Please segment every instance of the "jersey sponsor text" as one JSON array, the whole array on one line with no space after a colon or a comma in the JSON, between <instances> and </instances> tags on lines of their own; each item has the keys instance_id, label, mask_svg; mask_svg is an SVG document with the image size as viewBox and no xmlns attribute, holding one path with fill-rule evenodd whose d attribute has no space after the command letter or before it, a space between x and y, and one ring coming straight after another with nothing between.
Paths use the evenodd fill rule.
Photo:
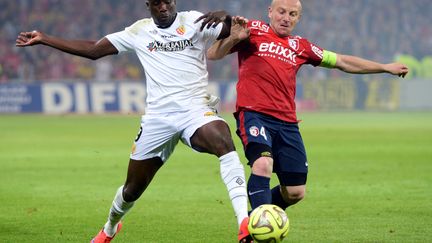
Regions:
<instances>
[{"instance_id":1,"label":"jersey sponsor text","mask_svg":"<svg viewBox=\"0 0 432 243\"><path fill-rule=\"evenodd\" d=\"M191 40L181 40L179 41L174 41L166 43L164 43L157 41L151 42L147 47L150 52L157 51L171 52L182 51L189 47L193 46L193 44Z\"/></svg>"},{"instance_id":2,"label":"jersey sponsor text","mask_svg":"<svg viewBox=\"0 0 432 243\"><path fill-rule=\"evenodd\" d=\"M267 52L272 54L276 54L278 56L285 57L283 58L278 58L283 61L290 62L294 65L296 65L296 60L297 54L292 50L274 42L268 43L262 42L259 47L259 52Z\"/></svg>"}]
</instances>

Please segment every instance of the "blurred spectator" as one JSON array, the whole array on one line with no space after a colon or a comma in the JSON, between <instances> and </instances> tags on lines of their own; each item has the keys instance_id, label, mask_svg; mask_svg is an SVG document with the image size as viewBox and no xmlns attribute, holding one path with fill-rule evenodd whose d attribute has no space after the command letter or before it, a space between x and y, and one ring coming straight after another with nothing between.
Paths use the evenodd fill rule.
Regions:
<instances>
[{"instance_id":1,"label":"blurred spectator","mask_svg":"<svg viewBox=\"0 0 432 243\"><path fill-rule=\"evenodd\" d=\"M82 58L74 58L48 48L41 48L26 50L14 47L15 39L19 32L35 29L69 38L84 39L91 38L97 40L107 34L119 31L141 18L150 17L143 0L72 0L68 1L54 0L0 0L0 82L25 81L75 80L83 79L103 81L128 79L139 80L146 79L135 56L115 57L107 57L97 62L89 62ZM432 55L432 5L430 0L413 0L409 1L389 0L363 0L359 1L345 0L318 0L316 1L303 1L303 13L307 18L302 19L295 34L311 39L324 48L333 51L367 57L382 62L390 62L395 58L394 53L409 55L419 60ZM194 9L204 12L212 10L225 9L234 15L242 15L252 19L267 19L267 8L272 0L223 0L219 1L199 0L178 0L178 11ZM237 80L236 57L233 55L223 60L216 62L209 62L210 80L228 81ZM322 78L326 76L337 75L330 71L317 73L302 71L299 78Z\"/></svg>"}]
</instances>

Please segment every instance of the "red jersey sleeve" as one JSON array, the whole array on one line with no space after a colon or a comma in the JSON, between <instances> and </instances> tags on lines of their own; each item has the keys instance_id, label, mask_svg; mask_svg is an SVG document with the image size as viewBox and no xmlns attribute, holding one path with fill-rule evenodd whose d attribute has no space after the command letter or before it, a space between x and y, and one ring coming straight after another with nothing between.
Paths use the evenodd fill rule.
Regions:
<instances>
[{"instance_id":1,"label":"red jersey sleeve","mask_svg":"<svg viewBox=\"0 0 432 243\"><path fill-rule=\"evenodd\" d=\"M314 66L317 66L321 64L323 57L323 49L317 45L314 44L310 42L306 39L301 38L300 41L301 42L304 49L304 53L302 53L307 61L304 63L309 64L310 64Z\"/></svg>"}]
</instances>

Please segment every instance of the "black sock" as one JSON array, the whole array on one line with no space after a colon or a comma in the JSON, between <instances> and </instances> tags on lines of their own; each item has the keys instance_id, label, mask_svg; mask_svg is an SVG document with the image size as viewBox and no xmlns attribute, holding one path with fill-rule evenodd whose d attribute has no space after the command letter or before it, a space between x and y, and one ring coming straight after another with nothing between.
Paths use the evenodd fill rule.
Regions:
<instances>
[{"instance_id":1,"label":"black sock","mask_svg":"<svg viewBox=\"0 0 432 243\"><path fill-rule=\"evenodd\" d=\"M251 175L248 181L248 195L252 210L264 204L270 204L271 202L270 180L270 178L251 174Z\"/></svg>"},{"instance_id":2,"label":"black sock","mask_svg":"<svg viewBox=\"0 0 432 243\"><path fill-rule=\"evenodd\" d=\"M272 204L276 205L284 210L290 205L286 202L285 202L281 194L280 189L280 185L279 185L275 187L271 190L272 202Z\"/></svg>"}]
</instances>

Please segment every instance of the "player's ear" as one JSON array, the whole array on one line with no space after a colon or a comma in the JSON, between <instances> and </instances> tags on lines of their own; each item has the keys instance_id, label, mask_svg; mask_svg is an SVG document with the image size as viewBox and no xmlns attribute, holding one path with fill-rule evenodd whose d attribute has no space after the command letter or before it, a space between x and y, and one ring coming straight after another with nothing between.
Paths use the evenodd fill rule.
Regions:
<instances>
[{"instance_id":1,"label":"player's ear","mask_svg":"<svg viewBox=\"0 0 432 243\"><path fill-rule=\"evenodd\" d=\"M148 10L150 10L150 8L149 1L146 1L146 5Z\"/></svg>"}]
</instances>

